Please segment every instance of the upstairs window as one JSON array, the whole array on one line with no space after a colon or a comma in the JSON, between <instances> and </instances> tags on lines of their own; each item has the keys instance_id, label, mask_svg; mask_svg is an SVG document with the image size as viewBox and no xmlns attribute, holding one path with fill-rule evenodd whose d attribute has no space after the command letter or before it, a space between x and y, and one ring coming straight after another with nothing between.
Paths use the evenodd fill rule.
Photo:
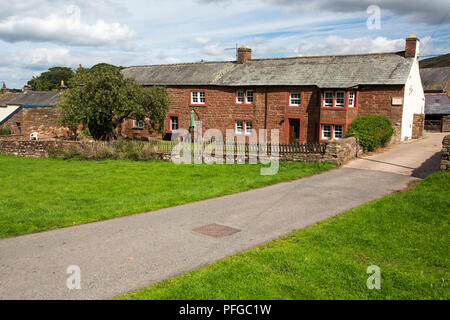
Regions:
<instances>
[{"instance_id":1,"label":"upstairs window","mask_svg":"<svg viewBox=\"0 0 450 320\"><path fill-rule=\"evenodd\" d=\"M246 93L246 103L249 104L253 104L254 98L254 92L251 90L247 90Z\"/></svg>"},{"instance_id":2,"label":"upstairs window","mask_svg":"<svg viewBox=\"0 0 450 320\"><path fill-rule=\"evenodd\" d=\"M299 92L292 92L290 93L289 104L291 106L300 106L301 104L301 93Z\"/></svg>"},{"instance_id":3,"label":"upstairs window","mask_svg":"<svg viewBox=\"0 0 450 320\"><path fill-rule=\"evenodd\" d=\"M325 91L323 94L323 107L355 107L356 101L356 92L354 91ZM348 102L346 95L348 92Z\"/></svg>"},{"instance_id":4,"label":"upstairs window","mask_svg":"<svg viewBox=\"0 0 450 320\"><path fill-rule=\"evenodd\" d=\"M355 98L356 96L354 91L350 91L349 94L348 107L354 107L355 105Z\"/></svg>"},{"instance_id":5,"label":"upstairs window","mask_svg":"<svg viewBox=\"0 0 450 320\"><path fill-rule=\"evenodd\" d=\"M324 106L327 107L333 107L333 93L332 91L328 91L324 93Z\"/></svg>"},{"instance_id":6,"label":"upstairs window","mask_svg":"<svg viewBox=\"0 0 450 320\"><path fill-rule=\"evenodd\" d=\"M237 90L236 93L236 104L253 104L254 98L254 94L252 90Z\"/></svg>"},{"instance_id":7,"label":"upstairs window","mask_svg":"<svg viewBox=\"0 0 450 320\"><path fill-rule=\"evenodd\" d=\"M243 104L245 100L245 94L243 90L238 90L236 93L236 103L239 104Z\"/></svg>"},{"instance_id":8,"label":"upstairs window","mask_svg":"<svg viewBox=\"0 0 450 320\"><path fill-rule=\"evenodd\" d=\"M206 104L206 91L191 91L191 104L195 105L199 105Z\"/></svg>"},{"instance_id":9,"label":"upstairs window","mask_svg":"<svg viewBox=\"0 0 450 320\"><path fill-rule=\"evenodd\" d=\"M338 91L336 92L335 101L335 106L338 107L344 107L345 105L345 92L343 91Z\"/></svg>"}]
</instances>

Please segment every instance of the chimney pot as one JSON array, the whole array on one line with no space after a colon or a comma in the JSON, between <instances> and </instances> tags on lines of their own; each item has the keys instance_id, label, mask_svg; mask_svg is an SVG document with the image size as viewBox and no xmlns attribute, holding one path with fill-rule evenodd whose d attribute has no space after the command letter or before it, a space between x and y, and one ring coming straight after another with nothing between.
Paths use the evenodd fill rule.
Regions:
<instances>
[{"instance_id":1,"label":"chimney pot","mask_svg":"<svg viewBox=\"0 0 450 320\"><path fill-rule=\"evenodd\" d=\"M244 64L246 61L251 60L252 56L252 50L246 45L242 45L241 47L237 49L237 63L240 64Z\"/></svg>"},{"instance_id":2,"label":"chimney pot","mask_svg":"<svg viewBox=\"0 0 450 320\"><path fill-rule=\"evenodd\" d=\"M66 87L64 80L61 80L60 86L60 90L64 90L67 89L67 85Z\"/></svg>"},{"instance_id":3,"label":"chimney pot","mask_svg":"<svg viewBox=\"0 0 450 320\"><path fill-rule=\"evenodd\" d=\"M407 39L406 37L405 52L405 57L408 58L417 58L417 57L419 54L419 45L420 41L416 36L416 35L412 33Z\"/></svg>"}]
</instances>

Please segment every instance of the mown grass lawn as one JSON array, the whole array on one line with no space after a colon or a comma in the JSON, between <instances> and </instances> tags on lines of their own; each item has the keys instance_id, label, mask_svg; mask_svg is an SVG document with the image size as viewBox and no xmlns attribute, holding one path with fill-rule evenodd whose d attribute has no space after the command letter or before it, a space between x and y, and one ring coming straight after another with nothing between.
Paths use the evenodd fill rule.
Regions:
<instances>
[{"instance_id":1,"label":"mown grass lawn","mask_svg":"<svg viewBox=\"0 0 450 320\"><path fill-rule=\"evenodd\" d=\"M260 165L177 165L160 161L140 162L114 160L95 162L68 160L21 158L0 155L0 238L64 227L143 212L238 192L315 174L331 169L336 165L325 163L281 163L278 175L260 176Z\"/></svg>"},{"instance_id":2,"label":"mown grass lawn","mask_svg":"<svg viewBox=\"0 0 450 320\"><path fill-rule=\"evenodd\" d=\"M450 299L449 280L450 231L449 227L450 207L450 173L437 173L424 180L411 191L391 195L364 205L328 220L251 250L226 258L206 267L154 285L119 298L122 299L327 299ZM381 290L368 290L366 283L369 276L367 269L371 264L381 268Z\"/></svg>"}]
</instances>

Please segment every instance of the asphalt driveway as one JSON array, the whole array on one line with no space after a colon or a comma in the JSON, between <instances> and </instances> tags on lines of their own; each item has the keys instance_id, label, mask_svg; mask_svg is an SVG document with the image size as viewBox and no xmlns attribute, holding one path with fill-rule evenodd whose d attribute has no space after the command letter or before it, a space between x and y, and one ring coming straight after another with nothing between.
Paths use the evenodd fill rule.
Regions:
<instances>
[{"instance_id":1,"label":"asphalt driveway","mask_svg":"<svg viewBox=\"0 0 450 320\"><path fill-rule=\"evenodd\" d=\"M416 176L423 176L436 169L433 165L436 161L443 135L436 134L420 141L393 147L387 152L374 158L355 160L342 168L307 178L228 196L156 211L52 231L0 240L0 299L108 299L200 267L237 252L245 250L331 217L349 209L403 188ZM212 223L233 228L236 233L223 237L212 237L192 230ZM66 285L69 265L79 266L81 271L81 290L69 290Z\"/></svg>"}]
</instances>

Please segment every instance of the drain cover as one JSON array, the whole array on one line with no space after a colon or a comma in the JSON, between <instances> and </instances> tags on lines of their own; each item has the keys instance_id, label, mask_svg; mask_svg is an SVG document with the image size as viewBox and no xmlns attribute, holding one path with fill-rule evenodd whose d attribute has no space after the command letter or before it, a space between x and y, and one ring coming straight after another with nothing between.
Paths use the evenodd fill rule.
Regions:
<instances>
[{"instance_id":1,"label":"drain cover","mask_svg":"<svg viewBox=\"0 0 450 320\"><path fill-rule=\"evenodd\" d=\"M232 235L241 231L241 230L217 224L209 224L211 225L206 225L192 230L195 232L200 233L211 237L220 238Z\"/></svg>"}]
</instances>

